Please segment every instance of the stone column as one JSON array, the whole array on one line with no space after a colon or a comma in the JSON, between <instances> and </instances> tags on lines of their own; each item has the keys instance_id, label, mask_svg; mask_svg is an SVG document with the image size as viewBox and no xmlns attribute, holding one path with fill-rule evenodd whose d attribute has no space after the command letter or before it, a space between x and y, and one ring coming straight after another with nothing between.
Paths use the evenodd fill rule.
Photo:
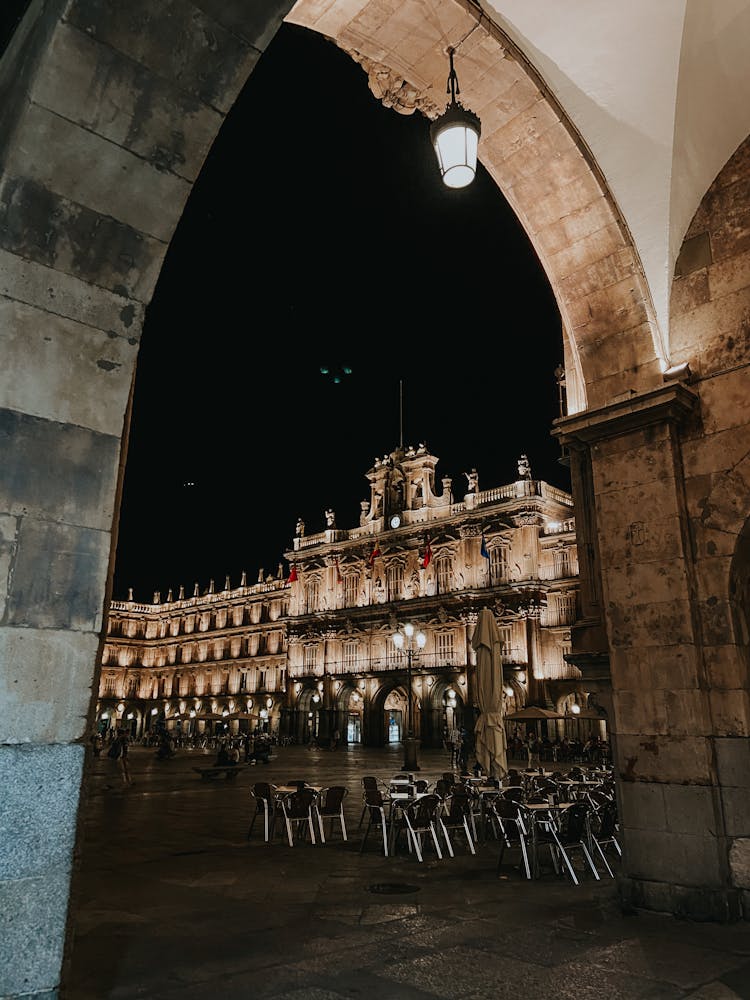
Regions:
<instances>
[{"instance_id":1,"label":"stone column","mask_svg":"<svg viewBox=\"0 0 750 1000\"><path fill-rule=\"evenodd\" d=\"M584 485L584 497L577 497L577 515L583 501L582 571L583 611L596 621L597 577L601 573L601 607L605 609L612 689L610 724L619 789L624 855L623 897L636 906L714 920L736 919L741 913L741 892L733 885L728 858L731 845L718 777L715 723L706 668L702 617L697 595L697 566L688 513L681 436L698 400L693 390L674 381L652 391L557 422L559 438L576 454L577 486ZM590 460L591 482L586 481L584 451ZM576 631L576 639L596 634L585 627Z\"/></svg>"}]
</instances>

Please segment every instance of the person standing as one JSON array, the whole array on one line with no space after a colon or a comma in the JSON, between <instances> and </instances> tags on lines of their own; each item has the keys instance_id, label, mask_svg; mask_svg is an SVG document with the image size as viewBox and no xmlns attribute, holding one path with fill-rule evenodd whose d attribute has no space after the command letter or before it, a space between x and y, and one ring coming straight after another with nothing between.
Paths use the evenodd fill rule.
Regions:
<instances>
[{"instance_id":1,"label":"person standing","mask_svg":"<svg viewBox=\"0 0 750 1000\"><path fill-rule=\"evenodd\" d=\"M331 750L334 751L337 749L338 744L340 740L340 732L337 728L333 733L331 743Z\"/></svg>"},{"instance_id":2,"label":"person standing","mask_svg":"<svg viewBox=\"0 0 750 1000\"><path fill-rule=\"evenodd\" d=\"M123 784L130 785L133 783L130 775L128 759L129 742L129 738L126 732L121 731L116 736L107 754L115 760L122 779Z\"/></svg>"}]
</instances>

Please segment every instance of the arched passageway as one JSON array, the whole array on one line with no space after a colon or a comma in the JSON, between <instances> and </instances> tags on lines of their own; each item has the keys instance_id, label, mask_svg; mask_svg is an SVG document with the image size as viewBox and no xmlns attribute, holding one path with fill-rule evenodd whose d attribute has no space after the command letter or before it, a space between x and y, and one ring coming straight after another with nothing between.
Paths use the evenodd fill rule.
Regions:
<instances>
[{"instance_id":1,"label":"arched passageway","mask_svg":"<svg viewBox=\"0 0 750 1000\"><path fill-rule=\"evenodd\" d=\"M605 178L562 109L512 39L471 5L448 1L377 6L380 14L344 0L333 17L312 4L297 4L293 19L331 37L364 67L373 88L392 106L432 114L444 107L445 47L462 43L462 96L484 122L479 156L519 216L547 272L564 320L569 414L555 429L571 458L585 600L570 657L608 700L626 843L624 894L637 905L723 921L748 913L750 825L737 803L748 794L748 686L746 642L735 633L742 573L745 517L750 496L747 367L750 276L745 243L750 149L745 141L717 177L687 230L675 272L668 325L658 328L640 257ZM291 4L171 3L168 17L133 17L129 6L71 3L30 7L2 62L4 92L0 186L3 366L0 376L3 577L1 645L5 676L0 764L17 850L4 870L6 912L14 914L0 948L6 995L50 992L59 981L85 746L109 584L132 385L143 318L171 235L221 121ZM19 974L15 955L24 954L40 899L44 901L43 936L30 968ZM702 817L686 830L680 816ZM659 815L645 806L657 794Z\"/></svg>"}]
</instances>

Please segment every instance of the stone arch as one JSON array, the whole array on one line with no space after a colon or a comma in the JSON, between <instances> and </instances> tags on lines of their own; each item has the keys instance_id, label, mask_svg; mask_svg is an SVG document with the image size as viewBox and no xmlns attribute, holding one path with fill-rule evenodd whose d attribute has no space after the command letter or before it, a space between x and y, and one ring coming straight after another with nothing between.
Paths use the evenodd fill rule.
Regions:
<instances>
[{"instance_id":1,"label":"stone arch","mask_svg":"<svg viewBox=\"0 0 750 1000\"><path fill-rule=\"evenodd\" d=\"M468 710L466 700L466 693L456 678L439 676L434 678L427 695L424 699L423 714L424 729L423 734L423 746L440 747L443 742L443 728L445 723L449 729L459 729L464 725L469 729L472 723L471 714ZM455 692L455 708L449 708L447 694L450 689ZM428 679L423 678L423 691Z\"/></svg>"},{"instance_id":2,"label":"stone arch","mask_svg":"<svg viewBox=\"0 0 750 1000\"><path fill-rule=\"evenodd\" d=\"M381 678L376 690L369 700L368 713L367 738L366 742L370 745L382 746L388 742L385 718L385 704L390 694L396 692L406 707L408 694L405 683L395 677ZM416 696L416 688L413 702L415 735L419 737L421 730L421 700ZM404 708L402 726L405 731L406 721L406 709Z\"/></svg>"},{"instance_id":3,"label":"stone arch","mask_svg":"<svg viewBox=\"0 0 750 1000\"><path fill-rule=\"evenodd\" d=\"M170 240L203 161L241 87L292 5L290 0L237 4L173 0L162 24L156 12L134 17L126 5L71 3L31 4L5 56L0 185L0 260L3 278L0 311L4 361L0 375L0 431L4 443L2 533L4 559L2 651L8 674L5 690L5 767L21 767L17 746L26 743L23 763L48 781L64 772L80 785L87 717L91 715L103 613L108 602L133 379L142 323ZM636 251L612 197L581 140L514 45L471 0L403 0L370 19L366 4L343 0L332 8L303 0L293 8L295 21L332 39L362 65L375 92L397 110L434 113L445 106L446 47L460 43L461 98L483 118L480 158L520 219L545 269L563 317L569 413L606 406L613 399L659 387L665 364L683 360L723 372L729 359L742 366L748 339L741 280L724 274L724 295L715 298L707 279L706 303L726 313L734 287L732 321L743 336L729 336L725 324L698 323L674 296L694 296L700 283L683 255L673 293L674 323L667 346L658 331ZM686 459L689 514L699 553L697 590L716 599L728 621L729 566L742 527L728 535L721 525L733 522L730 484L748 447L737 433L732 466L718 472L700 451L697 431ZM45 989L55 982L68 897L69 867L50 862L41 839L23 862L44 875L51 966L36 976ZM51 784L38 797L40 827L56 827L55 851L72 857L78 804L74 796L61 803ZM731 379L701 385L701 418L708 448L714 420ZM67 681L50 704L31 718L26 709L48 685L47 664L58 664ZM733 214L726 198L732 179L727 173L703 207L711 218ZM20 898L38 898L38 881L17 876ZM699 237L704 218L699 211L684 245ZM8 954L21 954L24 938L8 936ZM725 630L703 626L718 648ZM747 511L745 471L738 482Z\"/></svg>"},{"instance_id":4,"label":"stone arch","mask_svg":"<svg viewBox=\"0 0 750 1000\"><path fill-rule=\"evenodd\" d=\"M703 643L713 649L709 659L716 664L721 660L721 687L736 691L750 691L749 658L745 618L749 613L747 585L750 553L748 546L750 499L750 436L741 421L747 394L745 364L750 350L750 263L740 221L750 214L750 136L740 145L709 187L688 229L677 260L671 295L671 310L677 359L690 368L691 380L700 394L700 424L686 430L683 446L688 486L688 516L696 552L696 585ZM720 709L711 724L720 732L737 731L731 710ZM711 476L703 475L703 451L711 450Z\"/></svg>"}]
</instances>

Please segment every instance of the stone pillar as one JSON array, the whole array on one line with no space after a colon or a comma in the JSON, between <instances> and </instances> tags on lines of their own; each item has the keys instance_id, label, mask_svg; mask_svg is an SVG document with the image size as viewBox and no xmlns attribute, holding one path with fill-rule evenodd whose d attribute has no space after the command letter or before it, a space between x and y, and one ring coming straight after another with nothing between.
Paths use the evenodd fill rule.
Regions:
<instances>
[{"instance_id":1,"label":"stone pillar","mask_svg":"<svg viewBox=\"0 0 750 1000\"><path fill-rule=\"evenodd\" d=\"M578 487L584 481L583 503L582 609L595 621L598 570L601 575L601 607L605 609L612 689L610 724L619 791L624 852L623 898L636 906L686 915L696 919L731 920L741 916L741 891L734 886L728 858L732 844L718 776L716 728L706 664L702 610L698 602L697 563L688 513L681 434L698 402L694 391L674 381L654 391L556 422L561 442L575 448ZM581 451L588 450L591 478L587 485ZM576 631L576 639L596 632L585 628Z\"/></svg>"}]
</instances>

